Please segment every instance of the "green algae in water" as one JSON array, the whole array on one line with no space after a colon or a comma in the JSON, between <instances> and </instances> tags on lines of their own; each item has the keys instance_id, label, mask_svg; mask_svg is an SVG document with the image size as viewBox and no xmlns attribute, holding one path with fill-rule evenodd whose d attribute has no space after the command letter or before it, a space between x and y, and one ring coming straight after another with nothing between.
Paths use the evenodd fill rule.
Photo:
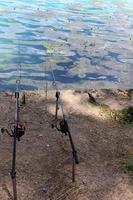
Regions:
<instances>
[{"instance_id":1,"label":"green algae in water","mask_svg":"<svg viewBox=\"0 0 133 200\"><path fill-rule=\"evenodd\" d=\"M40 88L42 84L41 81L40 64L45 65L47 57L51 57L51 59L55 59L55 68L64 71L64 75L56 74L61 87L65 87L67 83L74 88L81 87L83 82L84 87L91 87L95 88L95 83L100 87L113 86L131 88L133 87L132 70L132 45L133 47L132 38L133 1L127 0L105 1L93 1L87 0L81 1L67 0L69 1L59 0L41 1L34 0L30 1L24 0L19 1L15 0L12 1L6 0L0 2L0 51L2 52L0 60L0 66L4 65L5 68L2 72L1 78L5 74L5 80L6 85L10 84L9 79L12 79L15 83L15 77L13 74L17 74L16 64L20 63L25 67L24 71L27 76L27 80L30 75L30 71L25 71L29 64L31 68L37 70L40 75ZM34 77L34 80L29 80L31 85L39 82L39 77ZM80 58L86 59L88 64L83 66L82 59ZM7 80L9 74L6 69L12 69L12 72ZM60 66L59 59L62 63L66 63L66 66ZM48 78L50 80L50 72L47 70Z\"/></svg>"}]
</instances>

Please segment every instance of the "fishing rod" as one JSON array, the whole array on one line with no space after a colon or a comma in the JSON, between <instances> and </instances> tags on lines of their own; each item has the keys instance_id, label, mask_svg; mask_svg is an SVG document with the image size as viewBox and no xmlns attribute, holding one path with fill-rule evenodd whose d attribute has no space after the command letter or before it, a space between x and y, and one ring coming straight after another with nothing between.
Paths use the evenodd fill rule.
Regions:
<instances>
[{"instance_id":1,"label":"fishing rod","mask_svg":"<svg viewBox=\"0 0 133 200\"><path fill-rule=\"evenodd\" d=\"M50 66L51 70L53 79L53 84L51 84L55 87L56 91L55 98L56 96L56 100L55 117L53 123L51 124L51 128L55 128L59 131L62 132L66 136L68 135L72 151L72 181L75 182L75 164L79 164L78 156L77 153L73 140L70 129L68 123L68 121L65 114L62 102L60 98L60 92L57 85L55 77L54 72L51 65ZM58 118L58 115L59 108L60 106L62 113L63 117L60 121Z\"/></svg>"},{"instance_id":2,"label":"fishing rod","mask_svg":"<svg viewBox=\"0 0 133 200\"><path fill-rule=\"evenodd\" d=\"M21 75L22 71L22 65L20 59L21 57L21 55L20 51L21 53L20 43L18 39L18 53L19 59L18 66L20 67L17 67L17 73L19 74L18 79L19 77L19 82L22 83L22 73ZM26 99L25 92L23 91L21 100L21 104L24 105L26 104ZM23 88L22 89L22 84L19 84L20 88L21 92Z\"/></svg>"},{"instance_id":3,"label":"fishing rod","mask_svg":"<svg viewBox=\"0 0 133 200\"><path fill-rule=\"evenodd\" d=\"M17 200L17 192L16 175L16 154L17 140L20 141L20 138L24 135L25 131L25 127L20 123L20 112L19 114L20 110L19 99L20 94L19 89L20 80L17 80L16 83L16 87L15 96L16 102L15 109L14 122L10 124L10 130L6 129L7 128L2 128L1 131L3 133L5 132L6 133L11 137L13 138L13 145L12 160L12 164L11 173L10 173L12 181L13 189L13 200Z\"/></svg>"}]
</instances>

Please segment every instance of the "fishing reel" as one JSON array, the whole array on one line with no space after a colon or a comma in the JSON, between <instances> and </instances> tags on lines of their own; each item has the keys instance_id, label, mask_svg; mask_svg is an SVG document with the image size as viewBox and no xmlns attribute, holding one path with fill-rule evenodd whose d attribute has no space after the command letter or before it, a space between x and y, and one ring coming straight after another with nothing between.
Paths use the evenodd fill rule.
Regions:
<instances>
[{"instance_id":1,"label":"fishing reel","mask_svg":"<svg viewBox=\"0 0 133 200\"><path fill-rule=\"evenodd\" d=\"M17 125L15 124L11 124L11 128L10 126L11 133L7 130L9 129L1 128L1 133L7 132L6 133L11 137L15 137L15 134L18 141L20 141L20 139L25 133L25 126L21 125L23 124L17 123Z\"/></svg>"},{"instance_id":2,"label":"fishing reel","mask_svg":"<svg viewBox=\"0 0 133 200\"><path fill-rule=\"evenodd\" d=\"M17 123L17 125L13 124L11 128L11 130L13 137L14 137L16 133L16 138L17 138L19 142L20 140L20 139L25 133L25 126L21 125L23 124Z\"/></svg>"},{"instance_id":3,"label":"fishing reel","mask_svg":"<svg viewBox=\"0 0 133 200\"><path fill-rule=\"evenodd\" d=\"M66 135L67 135L67 134L69 130L68 129L68 125L66 120L62 119L63 120L59 120L54 123L51 124L51 128L55 128L59 131Z\"/></svg>"}]
</instances>

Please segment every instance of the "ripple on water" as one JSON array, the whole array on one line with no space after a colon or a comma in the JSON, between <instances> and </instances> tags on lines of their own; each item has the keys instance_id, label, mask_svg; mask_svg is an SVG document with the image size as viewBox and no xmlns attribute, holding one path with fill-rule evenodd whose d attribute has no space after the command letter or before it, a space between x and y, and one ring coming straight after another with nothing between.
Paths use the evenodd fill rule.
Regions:
<instances>
[{"instance_id":1,"label":"ripple on water","mask_svg":"<svg viewBox=\"0 0 133 200\"><path fill-rule=\"evenodd\" d=\"M94 83L99 81L99 87L104 84L108 86L115 83L117 87L133 87L133 80L131 77L133 61L132 59L133 33L132 31L133 27L133 1L129 0L125 1L121 0L111 1L103 1L77 0L76 2L73 0L38 0L23 0L19 1L15 0L14 1L6 0L4 2L0 2L0 80L1 78L0 90L14 89L15 85L15 80L17 76L17 66L21 63L22 67L23 89L34 89L41 88L43 79L44 69L46 67L47 80L51 81L49 65L53 66L56 77L61 87L82 87L82 86L87 87L93 82Z\"/></svg>"}]
</instances>

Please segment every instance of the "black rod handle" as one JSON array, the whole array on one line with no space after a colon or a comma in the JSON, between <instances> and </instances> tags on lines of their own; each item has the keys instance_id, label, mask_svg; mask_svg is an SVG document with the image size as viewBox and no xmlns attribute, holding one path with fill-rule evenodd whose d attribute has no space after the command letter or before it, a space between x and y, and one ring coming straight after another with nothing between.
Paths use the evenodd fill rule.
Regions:
<instances>
[{"instance_id":1,"label":"black rod handle","mask_svg":"<svg viewBox=\"0 0 133 200\"><path fill-rule=\"evenodd\" d=\"M72 138L68 124L67 120L64 120L65 125L67 133L68 133L69 138L72 150L73 157L74 157L76 165L77 164L79 164L79 161L76 149Z\"/></svg>"}]
</instances>

